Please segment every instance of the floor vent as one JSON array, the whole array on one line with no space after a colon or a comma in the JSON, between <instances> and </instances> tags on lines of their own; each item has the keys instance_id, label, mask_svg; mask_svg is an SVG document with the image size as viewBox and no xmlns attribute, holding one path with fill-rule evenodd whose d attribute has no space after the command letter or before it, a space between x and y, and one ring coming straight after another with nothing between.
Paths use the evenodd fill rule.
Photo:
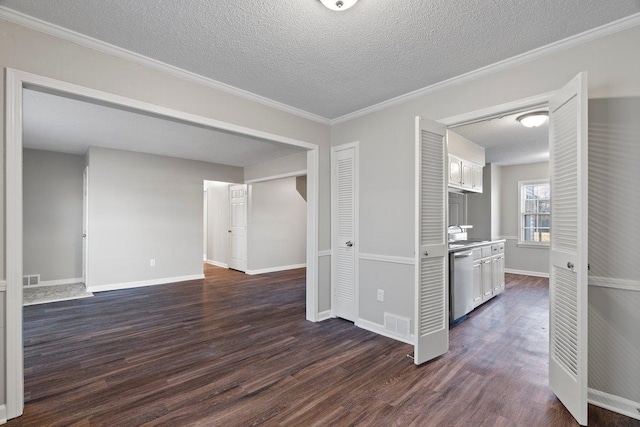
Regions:
<instances>
[{"instance_id":1,"label":"floor vent","mask_svg":"<svg viewBox=\"0 0 640 427\"><path fill-rule=\"evenodd\" d=\"M410 319L388 313L384 312L384 324L385 330L398 336L407 337L410 335Z\"/></svg>"},{"instance_id":2,"label":"floor vent","mask_svg":"<svg viewBox=\"0 0 640 427\"><path fill-rule=\"evenodd\" d=\"M39 284L40 282L40 275L38 274L36 275L31 275L23 276L23 287L26 286L35 286Z\"/></svg>"}]
</instances>

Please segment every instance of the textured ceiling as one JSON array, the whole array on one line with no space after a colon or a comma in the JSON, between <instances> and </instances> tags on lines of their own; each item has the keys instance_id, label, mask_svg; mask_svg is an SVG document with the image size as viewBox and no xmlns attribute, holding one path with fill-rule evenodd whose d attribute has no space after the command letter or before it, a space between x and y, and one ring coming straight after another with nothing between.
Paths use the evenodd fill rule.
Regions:
<instances>
[{"instance_id":1,"label":"textured ceiling","mask_svg":"<svg viewBox=\"0 0 640 427\"><path fill-rule=\"evenodd\" d=\"M29 148L83 155L89 146L94 146L155 154L243 167L305 150L286 145L238 135L172 120L93 103L30 90L23 90L23 146Z\"/></svg>"},{"instance_id":2,"label":"textured ceiling","mask_svg":"<svg viewBox=\"0 0 640 427\"><path fill-rule=\"evenodd\" d=\"M486 162L504 166L549 161L549 132L548 121L536 128L526 128L515 119L526 112L519 113L454 128L453 131L478 144L485 147ZM542 110L539 108L534 111Z\"/></svg>"},{"instance_id":3,"label":"textured ceiling","mask_svg":"<svg viewBox=\"0 0 640 427\"><path fill-rule=\"evenodd\" d=\"M537 48L630 15L640 12L640 0L532 0L524 1L502 0L362 0L345 12L328 11L318 0L242 0L228 1L196 0L0 0L1 5L172 65L318 115L331 119Z\"/></svg>"}]
</instances>

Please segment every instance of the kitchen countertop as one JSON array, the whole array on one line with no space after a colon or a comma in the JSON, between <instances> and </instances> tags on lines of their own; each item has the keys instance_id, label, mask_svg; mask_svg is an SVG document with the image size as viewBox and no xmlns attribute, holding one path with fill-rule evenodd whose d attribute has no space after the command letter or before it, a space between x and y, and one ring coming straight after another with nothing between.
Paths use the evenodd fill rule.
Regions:
<instances>
[{"instance_id":1,"label":"kitchen countertop","mask_svg":"<svg viewBox=\"0 0 640 427\"><path fill-rule=\"evenodd\" d=\"M483 246L499 243L504 243L507 241L504 239L498 239L494 240L473 240L461 241L449 244L449 252L456 252L470 249ZM456 245L453 248L452 245Z\"/></svg>"}]
</instances>

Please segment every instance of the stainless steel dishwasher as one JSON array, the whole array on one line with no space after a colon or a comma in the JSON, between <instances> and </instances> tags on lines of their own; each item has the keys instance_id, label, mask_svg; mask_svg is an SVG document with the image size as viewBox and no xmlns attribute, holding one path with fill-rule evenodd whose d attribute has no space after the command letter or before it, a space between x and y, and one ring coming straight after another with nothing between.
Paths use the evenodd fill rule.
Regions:
<instances>
[{"instance_id":1,"label":"stainless steel dishwasher","mask_svg":"<svg viewBox=\"0 0 640 427\"><path fill-rule=\"evenodd\" d=\"M450 320L454 322L461 319L468 313L473 310L473 262L472 251L461 251L450 253Z\"/></svg>"}]
</instances>

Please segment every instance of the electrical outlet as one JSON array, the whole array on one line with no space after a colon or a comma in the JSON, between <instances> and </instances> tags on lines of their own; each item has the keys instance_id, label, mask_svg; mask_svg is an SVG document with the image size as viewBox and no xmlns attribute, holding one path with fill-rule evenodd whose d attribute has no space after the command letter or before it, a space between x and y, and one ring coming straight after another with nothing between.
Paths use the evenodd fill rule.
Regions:
<instances>
[{"instance_id":1,"label":"electrical outlet","mask_svg":"<svg viewBox=\"0 0 640 427\"><path fill-rule=\"evenodd\" d=\"M150 259L150 267L155 267L156 265L156 260L154 259Z\"/></svg>"},{"instance_id":2,"label":"electrical outlet","mask_svg":"<svg viewBox=\"0 0 640 427\"><path fill-rule=\"evenodd\" d=\"M384 302L384 290L380 289L378 289L377 292L377 300L382 302L383 300Z\"/></svg>"}]
</instances>

